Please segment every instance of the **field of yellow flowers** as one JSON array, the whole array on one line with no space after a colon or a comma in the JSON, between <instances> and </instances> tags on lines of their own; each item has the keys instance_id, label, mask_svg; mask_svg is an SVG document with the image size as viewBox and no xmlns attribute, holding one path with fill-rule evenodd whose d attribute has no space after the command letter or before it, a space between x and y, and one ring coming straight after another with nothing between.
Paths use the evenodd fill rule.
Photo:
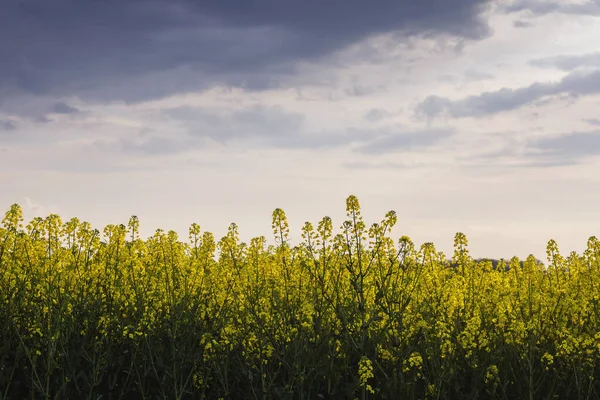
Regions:
<instances>
[{"instance_id":1,"label":"field of yellow flowers","mask_svg":"<svg viewBox=\"0 0 600 400\"><path fill-rule=\"evenodd\" d=\"M562 257L554 240L547 244L548 265L541 265L535 258L503 260L494 268L490 262L477 262L469 255L466 236L458 232L450 261L429 242L417 249L406 235L394 242L389 233L398 218L391 210L383 220L368 227L362 219L358 199L351 195L346 202L347 219L338 230L327 216L315 225L307 222L302 229L302 244L290 246L287 218L283 210L274 210L272 224L276 245L268 245L265 236L241 243L235 223L220 241L192 223L187 240L159 229L147 241L139 237L139 220L133 216L126 225L109 225L101 232L75 218L65 223L56 215L34 219L24 226L21 207L13 205L3 218L0 233L0 399L243 399L455 399L478 398L503 399L600 399L600 241L591 236L583 253Z\"/></svg>"}]
</instances>

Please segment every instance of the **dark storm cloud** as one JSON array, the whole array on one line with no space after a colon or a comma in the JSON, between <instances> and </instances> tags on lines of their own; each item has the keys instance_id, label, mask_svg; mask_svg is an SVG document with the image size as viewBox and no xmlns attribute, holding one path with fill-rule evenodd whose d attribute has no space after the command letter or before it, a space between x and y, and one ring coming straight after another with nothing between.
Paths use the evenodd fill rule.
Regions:
<instances>
[{"instance_id":1,"label":"dark storm cloud","mask_svg":"<svg viewBox=\"0 0 600 400\"><path fill-rule=\"evenodd\" d=\"M488 92L458 100L453 100L438 96L428 96L417 108L417 114L428 117L434 117L446 113L453 117L478 117L517 109L547 96L566 94L573 96L596 94L600 93L600 69L589 72L573 72L557 82L549 83L535 83L526 87L515 89L504 88L498 91Z\"/></svg>"},{"instance_id":2,"label":"dark storm cloud","mask_svg":"<svg viewBox=\"0 0 600 400\"><path fill-rule=\"evenodd\" d=\"M20 0L3 0L0 15L0 108L4 99L22 93L63 97L75 95L85 100L114 100L137 101L205 88L218 84L234 85L257 89L280 85L282 78L294 72L294 63L316 59L373 34L388 32L399 32L406 35L444 33L472 39L479 39L489 34L488 26L480 17L489 0L383 0L376 3L340 0L318 1L244 0L164 1Z\"/></svg>"},{"instance_id":3,"label":"dark storm cloud","mask_svg":"<svg viewBox=\"0 0 600 400\"><path fill-rule=\"evenodd\" d=\"M596 68L600 68L600 52L593 53L576 55L564 55L537 59L530 61L530 64L538 67L547 68L554 68L566 71L571 71L581 67Z\"/></svg>"}]
</instances>

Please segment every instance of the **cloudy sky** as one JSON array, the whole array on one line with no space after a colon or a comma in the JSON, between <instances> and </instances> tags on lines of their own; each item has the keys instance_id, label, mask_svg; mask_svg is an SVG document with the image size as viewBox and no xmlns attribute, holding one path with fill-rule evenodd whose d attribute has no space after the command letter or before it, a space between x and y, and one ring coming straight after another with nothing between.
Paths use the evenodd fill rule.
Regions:
<instances>
[{"instance_id":1,"label":"cloudy sky","mask_svg":"<svg viewBox=\"0 0 600 400\"><path fill-rule=\"evenodd\" d=\"M190 1L2 0L0 15L0 208L5 211L14 202L22 205L27 220L56 211L64 220L76 216L100 228L110 223L125 223L132 214L140 217L143 235L151 235L156 228L173 229L185 237L192 221L221 238L230 222L238 223L243 241L260 234L271 238L271 212L281 206L290 220L293 241L298 242L303 221L317 222L327 214L338 227L343 222L346 196L356 194L367 223L379 221L391 208L399 214L394 236L409 235L417 245L430 241L451 257L454 233L461 231L467 235L472 256L494 258L533 255L545 261L545 243L554 237L563 253L584 251L587 238L600 232L600 0L399 0L355 1L210 0Z\"/></svg>"}]
</instances>

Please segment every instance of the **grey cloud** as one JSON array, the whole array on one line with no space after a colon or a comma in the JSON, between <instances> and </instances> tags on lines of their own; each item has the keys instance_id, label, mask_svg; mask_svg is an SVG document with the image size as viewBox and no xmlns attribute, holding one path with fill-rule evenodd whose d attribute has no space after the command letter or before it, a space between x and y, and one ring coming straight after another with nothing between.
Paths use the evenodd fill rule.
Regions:
<instances>
[{"instance_id":1,"label":"grey cloud","mask_svg":"<svg viewBox=\"0 0 600 400\"><path fill-rule=\"evenodd\" d=\"M9 120L0 120L0 131L13 131L17 129L16 125L13 121Z\"/></svg>"},{"instance_id":2,"label":"grey cloud","mask_svg":"<svg viewBox=\"0 0 600 400\"><path fill-rule=\"evenodd\" d=\"M558 83L552 86L556 94L561 93L571 93L575 95L588 95L600 93L600 69L597 69L590 72L578 72L576 71L569 74Z\"/></svg>"},{"instance_id":3,"label":"grey cloud","mask_svg":"<svg viewBox=\"0 0 600 400\"><path fill-rule=\"evenodd\" d=\"M50 112L58 114L74 114L79 113L80 110L74 107L72 107L63 102L57 102L51 107Z\"/></svg>"},{"instance_id":4,"label":"grey cloud","mask_svg":"<svg viewBox=\"0 0 600 400\"><path fill-rule=\"evenodd\" d=\"M600 119L597 119L593 118L591 119L584 119L583 121L593 126L600 126Z\"/></svg>"},{"instance_id":5,"label":"grey cloud","mask_svg":"<svg viewBox=\"0 0 600 400\"><path fill-rule=\"evenodd\" d=\"M571 96L588 95L600 93L600 69L590 72L572 72L561 80L553 83L535 83L526 87L515 89L504 88L497 91L488 92L458 100L452 100L444 97L434 96L429 96L421 103L417 107L416 111L419 116L434 117L446 113L453 117L478 117L516 109L539 100L545 96L559 95L567 93Z\"/></svg>"},{"instance_id":6,"label":"grey cloud","mask_svg":"<svg viewBox=\"0 0 600 400\"><path fill-rule=\"evenodd\" d=\"M513 26L516 28L526 28L533 27L534 25L533 23L529 21L520 20L517 20L513 21Z\"/></svg>"},{"instance_id":7,"label":"grey cloud","mask_svg":"<svg viewBox=\"0 0 600 400\"><path fill-rule=\"evenodd\" d=\"M344 90L345 94L349 96L354 96L358 97L363 96L368 96L373 94L385 92L386 90L385 85L367 85L355 83L348 88Z\"/></svg>"},{"instance_id":8,"label":"grey cloud","mask_svg":"<svg viewBox=\"0 0 600 400\"><path fill-rule=\"evenodd\" d=\"M383 109L377 108L371 108L366 114L365 112L364 118L369 121L372 122L377 122L389 117L393 116L393 114Z\"/></svg>"},{"instance_id":9,"label":"grey cloud","mask_svg":"<svg viewBox=\"0 0 600 400\"><path fill-rule=\"evenodd\" d=\"M430 130L421 130L410 132L401 132L394 134L383 135L359 147L357 151L370 154L380 154L394 152L400 150L407 150L427 147L435 144L444 139L451 137L455 132L449 129L432 129Z\"/></svg>"},{"instance_id":10,"label":"grey cloud","mask_svg":"<svg viewBox=\"0 0 600 400\"><path fill-rule=\"evenodd\" d=\"M600 155L600 130L594 131L574 132L564 135L547 138L542 138L532 142L530 146L532 150L538 150L543 152L542 155L549 155L554 158L558 157L568 160L577 159L586 156L595 156Z\"/></svg>"},{"instance_id":11,"label":"grey cloud","mask_svg":"<svg viewBox=\"0 0 600 400\"><path fill-rule=\"evenodd\" d=\"M418 105L417 110L417 114L424 115L429 117L433 117L443 113L448 108L452 107L453 103L450 99L434 95L430 95L422 102Z\"/></svg>"},{"instance_id":12,"label":"grey cloud","mask_svg":"<svg viewBox=\"0 0 600 400\"><path fill-rule=\"evenodd\" d=\"M9 99L3 99L1 93L2 93L1 82L0 85L0 110L6 115L39 123L48 123L53 120L48 115L53 114L75 115L81 112L75 107L70 106L63 101L59 101L55 98L51 97L32 96L32 95L19 96ZM2 60L0 60L1 65Z\"/></svg>"},{"instance_id":13,"label":"grey cloud","mask_svg":"<svg viewBox=\"0 0 600 400\"><path fill-rule=\"evenodd\" d=\"M529 140L522 148L510 144L498 151L477 154L476 156L461 159L466 165L482 167L489 166L500 166L510 168L548 168L578 165L582 163L584 157L600 155L600 131L574 132L567 134L541 137Z\"/></svg>"},{"instance_id":14,"label":"grey cloud","mask_svg":"<svg viewBox=\"0 0 600 400\"><path fill-rule=\"evenodd\" d=\"M510 140L496 150L483 150L470 155L464 155L456 157L455 160L463 166L471 168L498 168L496 167L520 169L521 168L549 168L567 166L580 164L581 160L571 154L549 150L547 141L553 141L556 137L541 139L534 139L524 143L520 143Z\"/></svg>"},{"instance_id":15,"label":"grey cloud","mask_svg":"<svg viewBox=\"0 0 600 400\"><path fill-rule=\"evenodd\" d=\"M516 0L502 7L503 10L510 13L515 12L528 11L535 15L544 15L552 13L558 13L584 15L600 15L600 0L591 0L581 3L574 3L563 0Z\"/></svg>"},{"instance_id":16,"label":"grey cloud","mask_svg":"<svg viewBox=\"0 0 600 400\"><path fill-rule=\"evenodd\" d=\"M247 0L195 2L188 0L141 2L128 0L99 2L90 0L4 0L0 17L0 108L10 98L22 93L60 97L78 96L85 101L121 100L133 102L224 84L258 89L280 85L283 78L294 74L297 62L315 60L372 35L389 32L399 32L405 36L447 34L475 40L488 36L490 31L483 17L490 0L383 0L374 4L368 2L333 0L324 2L312 1Z\"/></svg>"},{"instance_id":17,"label":"grey cloud","mask_svg":"<svg viewBox=\"0 0 600 400\"><path fill-rule=\"evenodd\" d=\"M596 52L594 53L576 55L563 55L554 57L550 57L532 60L530 64L538 67L547 68L554 68L566 71L571 71L581 67L596 68L600 68L600 52Z\"/></svg>"}]
</instances>

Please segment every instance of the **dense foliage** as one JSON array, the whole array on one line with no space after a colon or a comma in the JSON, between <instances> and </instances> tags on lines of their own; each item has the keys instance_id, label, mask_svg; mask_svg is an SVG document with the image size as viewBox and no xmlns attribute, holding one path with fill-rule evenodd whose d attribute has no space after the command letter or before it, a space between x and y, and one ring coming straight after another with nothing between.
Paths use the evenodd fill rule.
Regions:
<instances>
[{"instance_id":1,"label":"dense foliage","mask_svg":"<svg viewBox=\"0 0 600 400\"><path fill-rule=\"evenodd\" d=\"M315 227L307 221L302 230L302 243L292 248L285 213L279 208L272 215L276 245L268 245L263 236L242 244L235 223L218 243L195 223L189 230L189 240L181 242L176 233L159 230L145 241L139 237L137 217L132 217L127 225L108 225L102 233L76 218L65 223L56 215L35 219L23 227L21 207L15 205L7 212L0 229L0 398L71 398L258 399L379 398L383 399L516 398L600 399L598 358L600 354L600 241L590 237L584 255L561 256L554 240L547 244L548 265L541 265L535 258L503 260L494 268L490 262L477 262L469 255L466 236L458 232L451 261L428 242L417 249L406 235L396 243L388 236L398 217L390 211L381 222L367 227L361 217L358 200L351 195L346 202L347 218L336 235L331 219L325 216Z\"/></svg>"}]
</instances>

